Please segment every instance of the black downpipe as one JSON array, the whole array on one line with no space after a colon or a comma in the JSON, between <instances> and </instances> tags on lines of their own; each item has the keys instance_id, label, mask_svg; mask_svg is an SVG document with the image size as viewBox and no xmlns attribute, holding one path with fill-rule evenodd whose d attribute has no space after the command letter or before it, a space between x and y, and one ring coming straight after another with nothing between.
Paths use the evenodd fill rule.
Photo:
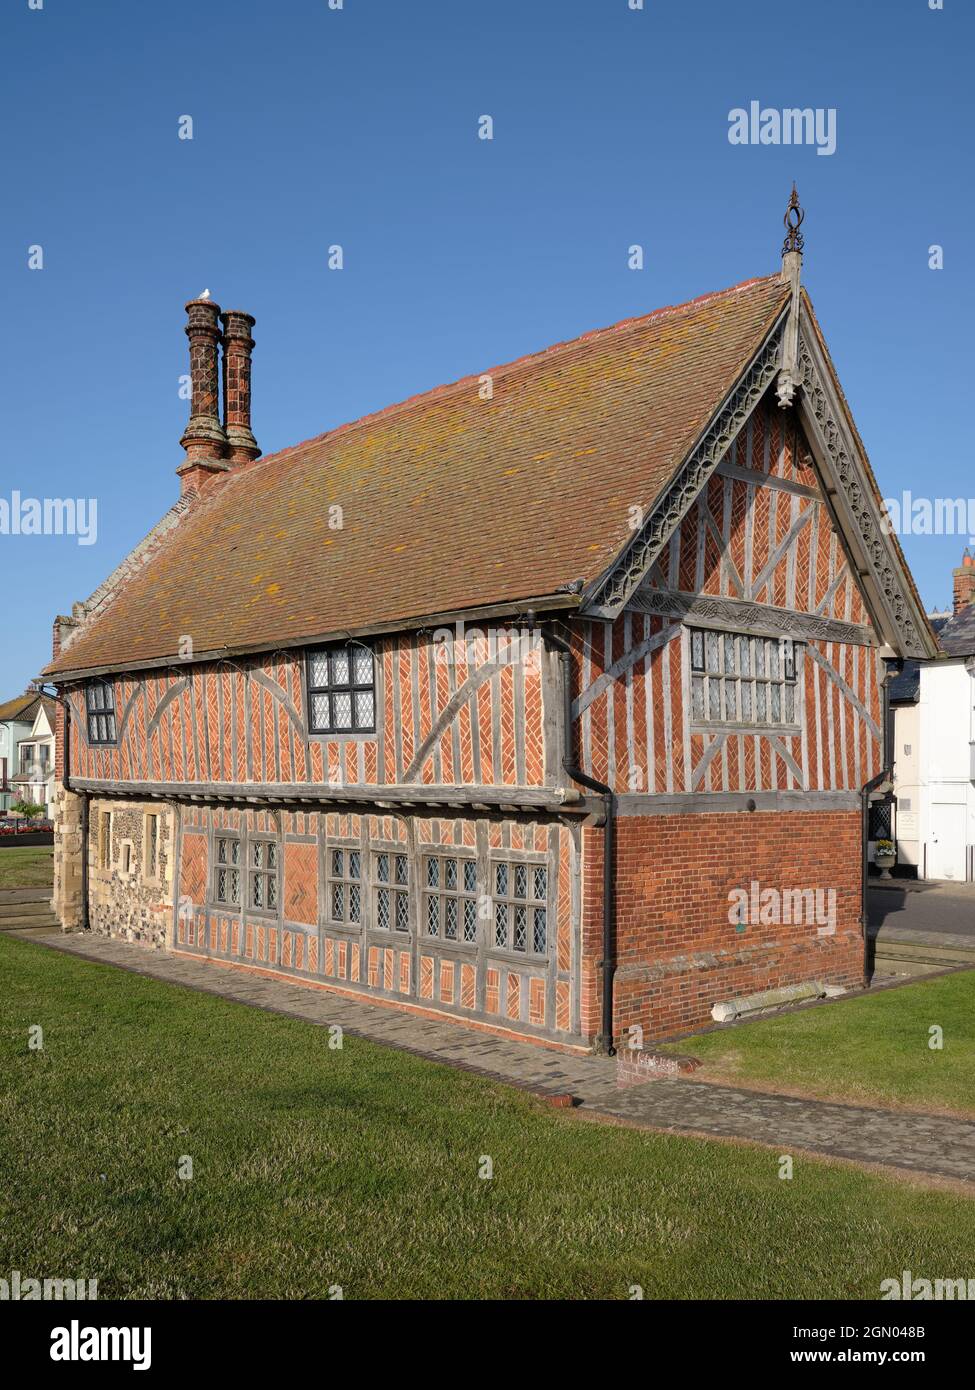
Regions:
<instances>
[{"instance_id":1,"label":"black downpipe","mask_svg":"<svg viewBox=\"0 0 975 1390\"><path fill-rule=\"evenodd\" d=\"M567 776L602 796L604 801L603 909L602 959L599 963L602 977L602 1014L601 1031L596 1040L596 1050L612 1057L616 1052L613 1036L613 992L616 963L614 956L615 931L614 926L615 836L616 797L612 788L585 773L575 760L572 741L571 654L569 646L549 627L547 631L548 641L560 654L564 708L563 719L563 767Z\"/></svg>"},{"instance_id":2,"label":"black downpipe","mask_svg":"<svg viewBox=\"0 0 975 1390\"><path fill-rule=\"evenodd\" d=\"M868 901L867 896L869 873L869 794L887 780L892 780L893 746L893 734L890 704L890 679L893 672L888 663L883 685L882 728L882 742L884 753L884 767L861 788L861 828L862 850L861 879L861 919L864 953L864 981L868 978L870 966L870 949L868 923Z\"/></svg>"}]
</instances>

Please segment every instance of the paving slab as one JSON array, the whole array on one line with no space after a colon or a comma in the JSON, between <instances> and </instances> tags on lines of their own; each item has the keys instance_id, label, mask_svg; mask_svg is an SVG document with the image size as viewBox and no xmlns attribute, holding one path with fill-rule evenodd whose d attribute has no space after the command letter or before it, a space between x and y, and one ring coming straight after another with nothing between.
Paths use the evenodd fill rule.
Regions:
<instances>
[{"instance_id":1,"label":"paving slab","mask_svg":"<svg viewBox=\"0 0 975 1390\"><path fill-rule=\"evenodd\" d=\"M308 989L88 933L30 930L11 935L85 959L326 1026L338 1024L350 1035L417 1053L434 1061L543 1093L570 1092L587 1111L650 1129L750 1141L774 1146L783 1154L801 1150L862 1163L879 1164L916 1173L975 1182L975 1121L913 1112L805 1099L665 1076L625 1088L618 1087L614 1060L589 1054L557 1053L537 1046L422 1017L329 991Z\"/></svg>"}]
</instances>

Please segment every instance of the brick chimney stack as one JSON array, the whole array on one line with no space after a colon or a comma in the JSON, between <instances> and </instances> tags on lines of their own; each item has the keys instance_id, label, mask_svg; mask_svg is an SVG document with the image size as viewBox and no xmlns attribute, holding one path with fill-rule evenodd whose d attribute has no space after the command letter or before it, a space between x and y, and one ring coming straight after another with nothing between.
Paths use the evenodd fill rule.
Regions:
<instances>
[{"instance_id":1,"label":"brick chimney stack","mask_svg":"<svg viewBox=\"0 0 975 1390\"><path fill-rule=\"evenodd\" d=\"M953 573L954 587L954 614L958 614L961 610L972 603L975 598L975 559L967 546L962 557L962 565L954 569Z\"/></svg>"},{"instance_id":2,"label":"brick chimney stack","mask_svg":"<svg viewBox=\"0 0 975 1390\"><path fill-rule=\"evenodd\" d=\"M220 316L223 326L223 367L224 427L229 449L229 460L231 464L245 463L259 457L261 452L251 428L251 354L255 343L250 333L256 321L252 316L241 311L225 311Z\"/></svg>"},{"instance_id":3,"label":"brick chimney stack","mask_svg":"<svg viewBox=\"0 0 975 1390\"><path fill-rule=\"evenodd\" d=\"M195 299L185 305L188 320L185 331L189 340L192 396L190 419L180 442L188 455L177 471L181 478L183 493L198 492L218 473L227 471L227 438L219 419L219 389L218 348L220 333L218 325L220 306L209 299Z\"/></svg>"}]
</instances>

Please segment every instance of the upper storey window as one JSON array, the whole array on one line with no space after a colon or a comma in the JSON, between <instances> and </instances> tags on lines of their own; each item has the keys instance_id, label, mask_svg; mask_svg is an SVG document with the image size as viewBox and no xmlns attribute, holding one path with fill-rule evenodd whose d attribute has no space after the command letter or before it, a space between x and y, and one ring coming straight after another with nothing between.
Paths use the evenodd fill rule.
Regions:
<instances>
[{"instance_id":1,"label":"upper storey window","mask_svg":"<svg viewBox=\"0 0 975 1390\"><path fill-rule=\"evenodd\" d=\"M309 732L323 734L363 734L376 732L375 664L371 648L355 642L311 651L307 654Z\"/></svg>"},{"instance_id":2,"label":"upper storey window","mask_svg":"<svg viewBox=\"0 0 975 1390\"><path fill-rule=\"evenodd\" d=\"M113 745L117 742L113 684L97 681L86 687L86 701L88 740L89 744L104 745Z\"/></svg>"},{"instance_id":3,"label":"upper storey window","mask_svg":"<svg viewBox=\"0 0 975 1390\"><path fill-rule=\"evenodd\" d=\"M771 726L793 726L796 722L796 645L791 638L764 637L697 629L690 630L691 673L691 716L694 723Z\"/></svg>"}]
</instances>

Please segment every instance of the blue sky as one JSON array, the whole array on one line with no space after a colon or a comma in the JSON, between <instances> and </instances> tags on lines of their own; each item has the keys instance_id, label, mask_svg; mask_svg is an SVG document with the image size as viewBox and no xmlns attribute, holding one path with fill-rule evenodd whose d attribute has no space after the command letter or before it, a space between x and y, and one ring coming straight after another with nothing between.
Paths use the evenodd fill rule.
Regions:
<instances>
[{"instance_id":1,"label":"blue sky","mask_svg":"<svg viewBox=\"0 0 975 1390\"><path fill-rule=\"evenodd\" d=\"M784 207L794 177L807 212L804 274L884 493L975 495L969 410L973 384L971 175L973 6L954 0L933 12L927 0L823 0L809 7L768 0L646 0L642 12L623 0L355 0L334 11L327 0L42 0L5 0L0 18L4 193L0 232L0 398L4 428L0 495L98 498L98 538L0 536L0 698L16 694L49 658L51 619L91 592L176 498L186 404L177 393L187 362L183 303L207 286L222 305L255 314L254 430L266 453L414 393L603 325L777 268ZM730 145L728 113L755 100L767 107L835 108L837 148ZM945 606L965 537L907 536L905 547L926 604ZM345 270L327 270L328 247L344 246ZM645 247L645 269L627 269L627 247ZM479 116L495 120L494 141L476 139ZM928 269L929 245L944 246L944 270ZM28 270L28 246L43 246L44 270ZM178 139L180 116L193 116L193 140Z\"/></svg>"}]
</instances>

